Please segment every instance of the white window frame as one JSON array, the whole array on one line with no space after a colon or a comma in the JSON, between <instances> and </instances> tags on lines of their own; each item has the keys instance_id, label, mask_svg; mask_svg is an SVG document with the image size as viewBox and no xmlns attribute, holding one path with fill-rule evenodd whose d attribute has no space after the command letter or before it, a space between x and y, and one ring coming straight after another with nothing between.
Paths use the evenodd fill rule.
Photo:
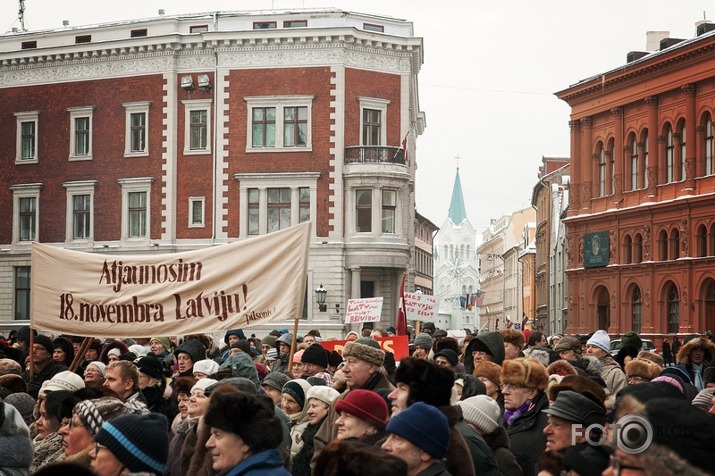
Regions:
<instances>
[{"instance_id":1,"label":"white window frame","mask_svg":"<svg viewBox=\"0 0 715 476\"><path fill-rule=\"evenodd\" d=\"M137 178L129 178L119 179L118 182L122 188L122 208L121 231L121 240L123 244L136 243L149 243L151 236L151 185L154 180L152 177L139 177ZM129 194L135 192L145 192L147 196L146 236L142 237L129 237Z\"/></svg>"},{"instance_id":2,"label":"white window frame","mask_svg":"<svg viewBox=\"0 0 715 476\"><path fill-rule=\"evenodd\" d=\"M39 159L38 154L39 118L39 111L29 111L25 112L19 112L15 113L17 127L16 138L16 151L15 164L24 164L37 163ZM35 126L34 143L34 157L30 158L24 159L22 155L22 124L27 122L34 122Z\"/></svg>"},{"instance_id":3,"label":"white window frame","mask_svg":"<svg viewBox=\"0 0 715 476\"><path fill-rule=\"evenodd\" d=\"M253 97L246 97L247 111L246 153L269 153L278 150L282 152L299 152L312 151L312 107L314 96L257 96ZM253 109L258 107L272 107L276 108L276 116L275 129L276 133L275 146L271 147L253 147L252 143L253 123ZM307 107L307 123L306 146L283 147L284 133L284 107Z\"/></svg>"},{"instance_id":4,"label":"white window frame","mask_svg":"<svg viewBox=\"0 0 715 476\"><path fill-rule=\"evenodd\" d=\"M203 155L211 153L212 137L213 137L211 120L212 114L212 99L199 99L195 100L183 100L182 103L184 106L185 113L184 136L184 146L183 155ZM191 112L197 111L205 109L207 118L207 139L206 148L202 149L190 149L190 127L191 125L190 120Z\"/></svg>"},{"instance_id":5,"label":"white window frame","mask_svg":"<svg viewBox=\"0 0 715 476\"><path fill-rule=\"evenodd\" d=\"M205 196L199 197L189 197L188 201L189 205L188 212L188 228L205 228L206 215L205 212ZM193 206L195 202L200 202L201 206L201 219L200 223L193 223Z\"/></svg>"},{"instance_id":6,"label":"white window frame","mask_svg":"<svg viewBox=\"0 0 715 476\"><path fill-rule=\"evenodd\" d=\"M94 106L84 106L80 107L71 107L66 109L70 114L70 140L69 161L85 161L93 159L93 114ZM89 118L89 134L88 138L89 142L88 151L87 155L75 155L76 147L76 134L75 119L76 119L85 117Z\"/></svg>"},{"instance_id":7,"label":"white window frame","mask_svg":"<svg viewBox=\"0 0 715 476\"><path fill-rule=\"evenodd\" d=\"M366 97L358 97L359 102L360 112L359 136L360 146L364 146L363 140L364 112L363 114L364 109L372 109L381 111L381 117L380 146L387 146L387 110L390 100Z\"/></svg>"},{"instance_id":8,"label":"white window frame","mask_svg":"<svg viewBox=\"0 0 715 476\"><path fill-rule=\"evenodd\" d=\"M40 192L42 187L42 183L32 183L28 184L21 184L9 186L13 193L13 226L12 245L29 246L34 241L39 242L40 206ZM35 227L33 240L20 240L20 198L35 198Z\"/></svg>"},{"instance_id":9,"label":"white window frame","mask_svg":"<svg viewBox=\"0 0 715 476\"><path fill-rule=\"evenodd\" d=\"M98 182L95 180L87 180L85 181L70 181L62 183L66 190L66 235L65 239L66 243L92 243L94 240L94 196L95 188ZM90 201L89 218L90 226L89 235L87 238L77 239L74 238L74 215L73 198L78 195L90 195Z\"/></svg>"},{"instance_id":10,"label":"white window frame","mask_svg":"<svg viewBox=\"0 0 715 476\"><path fill-rule=\"evenodd\" d=\"M124 103L123 105L125 109L125 144L124 157L134 157L149 156L149 110L151 103L150 101L143 101L139 102ZM145 145L144 150L138 151L132 151L132 133L131 116L138 113L145 113L145 124L144 128L145 140Z\"/></svg>"},{"instance_id":11,"label":"white window frame","mask_svg":"<svg viewBox=\"0 0 715 476\"><path fill-rule=\"evenodd\" d=\"M299 199L299 188L309 188L310 198L310 216L312 235L315 236L316 232L317 194L317 182L321 174L306 172L304 173L288 173L266 174L257 173L241 174L235 174L234 178L240 182L239 200L240 204L240 213L239 236L243 238L248 237L248 189L259 189L259 235L267 234L267 217L268 213L267 200L267 189L272 188L291 188L291 226L299 224L299 210L300 206Z\"/></svg>"},{"instance_id":12,"label":"white window frame","mask_svg":"<svg viewBox=\"0 0 715 476\"><path fill-rule=\"evenodd\" d=\"M386 184L356 184L348 188L346 195L346 210L349 210L350 215L346 217L346 229L348 234L353 234L358 236L383 237L402 237L404 232L402 224L404 210L403 209L403 194L399 184ZM371 223L372 232L357 232L357 190L366 190L368 189L372 190ZM393 232L385 232L382 228L383 190L387 190L396 192L395 213L395 228Z\"/></svg>"}]
</instances>

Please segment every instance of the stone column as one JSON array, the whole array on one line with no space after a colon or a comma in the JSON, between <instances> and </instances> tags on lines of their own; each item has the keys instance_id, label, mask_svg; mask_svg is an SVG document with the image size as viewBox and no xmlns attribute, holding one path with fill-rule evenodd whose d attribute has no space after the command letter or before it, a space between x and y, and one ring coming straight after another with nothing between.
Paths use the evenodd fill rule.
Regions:
<instances>
[{"instance_id":1,"label":"stone column","mask_svg":"<svg viewBox=\"0 0 715 476\"><path fill-rule=\"evenodd\" d=\"M570 162L571 166L570 205L577 212L581 206L581 185L582 181L581 174L582 158L580 153L581 135L581 124L579 120L569 121L570 135Z\"/></svg>"},{"instance_id":2,"label":"stone column","mask_svg":"<svg viewBox=\"0 0 715 476\"><path fill-rule=\"evenodd\" d=\"M684 190L694 190L696 150L696 105L695 101L696 91L696 85L691 83L685 85L681 88L686 98L685 146L686 150L685 157L681 159L685 161L685 165Z\"/></svg>"},{"instance_id":3,"label":"stone column","mask_svg":"<svg viewBox=\"0 0 715 476\"><path fill-rule=\"evenodd\" d=\"M580 158L587 166L582 168L581 185L582 183L581 209L590 209L591 205L593 179L593 166L592 143L592 117L581 118L581 151Z\"/></svg>"},{"instance_id":4,"label":"stone column","mask_svg":"<svg viewBox=\"0 0 715 476\"><path fill-rule=\"evenodd\" d=\"M648 161L646 172L648 180L647 194L650 198L656 196L656 189L658 177L659 149L658 151L658 96L649 96L644 99L648 108Z\"/></svg>"},{"instance_id":5,"label":"stone column","mask_svg":"<svg viewBox=\"0 0 715 476\"><path fill-rule=\"evenodd\" d=\"M614 117L615 127L615 135L614 140L615 144L613 150L615 157L613 157L613 187L612 191L614 202L618 203L622 199L624 174L623 116L623 107L616 107L611 109L611 111Z\"/></svg>"}]
</instances>

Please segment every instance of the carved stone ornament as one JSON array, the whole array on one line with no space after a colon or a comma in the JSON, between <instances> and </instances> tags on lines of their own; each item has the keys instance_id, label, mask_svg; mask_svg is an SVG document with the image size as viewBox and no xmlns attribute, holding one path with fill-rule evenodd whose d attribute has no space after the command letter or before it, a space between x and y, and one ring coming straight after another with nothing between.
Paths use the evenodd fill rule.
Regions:
<instances>
[{"instance_id":1,"label":"carved stone ornament","mask_svg":"<svg viewBox=\"0 0 715 476\"><path fill-rule=\"evenodd\" d=\"M586 204L590 204L592 196L591 194L592 190L592 184L589 182L582 184L583 190L583 198L582 203Z\"/></svg>"},{"instance_id":2,"label":"carved stone ornament","mask_svg":"<svg viewBox=\"0 0 715 476\"><path fill-rule=\"evenodd\" d=\"M616 246L617 242L614 230L610 230L609 233L609 249L610 257L609 261L611 262L615 262L616 250Z\"/></svg>"},{"instance_id":3,"label":"carved stone ornament","mask_svg":"<svg viewBox=\"0 0 715 476\"><path fill-rule=\"evenodd\" d=\"M616 294L614 290L611 295L611 305L612 309L615 309L616 307Z\"/></svg>"},{"instance_id":4,"label":"carved stone ornament","mask_svg":"<svg viewBox=\"0 0 715 476\"><path fill-rule=\"evenodd\" d=\"M687 288L684 288L682 292L682 301L683 305L688 305L688 292Z\"/></svg>"},{"instance_id":5,"label":"carved stone ornament","mask_svg":"<svg viewBox=\"0 0 715 476\"><path fill-rule=\"evenodd\" d=\"M650 304L650 296L649 291L645 291L645 292L643 296L643 300L646 306L649 306Z\"/></svg>"},{"instance_id":6,"label":"carved stone ornament","mask_svg":"<svg viewBox=\"0 0 715 476\"><path fill-rule=\"evenodd\" d=\"M614 177L614 193L617 197L621 195L623 190L622 185L622 175L617 173Z\"/></svg>"},{"instance_id":7,"label":"carved stone ornament","mask_svg":"<svg viewBox=\"0 0 715 476\"><path fill-rule=\"evenodd\" d=\"M585 297L582 293L579 299L580 309L583 311L585 308Z\"/></svg>"},{"instance_id":8,"label":"carved stone ornament","mask_svg":"<svg viewBox=\"0 0 715 476\"><path fill-rule=\"evenodd\" d=\"M680 241L682 256L689 256L689 245L688 247L689 235L688 220L686 219L681 220L679 234L680 232Z\"/></svg>"},{"instance_id":9,"label":"carved stone ornament","mask_svg":"<svg viewBox=\"0 0 715 476\"><path fill-rule=\"evenodd\" d=\"M651 239L650 226L647 225L643 227L643 243L642 241L643 249L643 261L650 261L650 251Z\"/></svg>"}]
</instances>

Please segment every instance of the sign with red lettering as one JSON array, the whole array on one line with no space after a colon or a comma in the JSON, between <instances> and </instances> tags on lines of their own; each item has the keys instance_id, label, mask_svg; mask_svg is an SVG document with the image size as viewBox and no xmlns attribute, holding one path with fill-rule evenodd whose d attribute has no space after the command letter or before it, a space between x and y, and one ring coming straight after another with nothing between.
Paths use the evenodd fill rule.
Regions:
<instances>
[{"instance_id":1,"label":"sign with red lettering","mask_svg":"<svg viewBox=\"0 0 715 476\"><path fill-rule=\"evenodd\" d=\"M388 337L375 339L380 345L383 350L394 354L395 361L399 361L404 358L409 356L409 341L408 336L392 336ZM322 346L329 351L335 350L342 355L345 344L350 341L344 340L326 340L321 342Z\"/></svg>"},{"instance_id":2,"label":"sign with red lettering","mask_svg":"<svg viewBox=\"0 0 715 476\"><path fill-rule=\"evenodd\" d=\"M423 294L405 293L405 303L407 318L409 320L418 320L422 322L435 322L437 315L438 308L435 296Z\"/></svg>"},{"instance_id":3,"label":"sign with red lettering","mask_svg":"<svg viewBox=\"0 0 715 476\"><path fill-rule=\"evenodd\" d=\"M372 297L374 298L349 299L347 305L345 324L380 321L383 303L383 297Z\"/></svg>"}]
</instances>

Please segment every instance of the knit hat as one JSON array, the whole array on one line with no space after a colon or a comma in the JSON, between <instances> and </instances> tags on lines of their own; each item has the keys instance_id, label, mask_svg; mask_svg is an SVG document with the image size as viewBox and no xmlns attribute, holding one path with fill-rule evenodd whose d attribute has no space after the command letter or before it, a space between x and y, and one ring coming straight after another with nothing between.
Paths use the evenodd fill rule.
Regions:
<instances>
[{"instance_id":1,"label":"knit hat","mask_svg":"<svg viewBox=\"0 0 715 476\"><path fill-rule=\"evenodd\" d=\"M268 361L273 361L277 360L278 356L278 351L274 348L268 350L265 357L267 362Z\"/></svg>"},{"instance_id":2,"label":"knit hat","mask_svg":"<svg viewBox=\"0 0 715 476\"><path fill-rule=\"evenodd\" d=\"M219 368L219 364L211 359L205 359L194 363L193 370L193 374L202 373L208 376L214 375L218 372Z\"/></svg>"},{"instance_id":3,"label":"knit hat","mask_svg":"<svg viewBox=\"0 0 715 476\"><path fill-rule=\"evenodd\" d=\"M598 329L587 341L587 345L593 345L603 350L607 353L610 353L610 339L606 331Z\"/></svg>"},{"instance_id":4,"label":"knit hat","mask_svg":"<svg viewBox=\"0 0 715 476\"><path fill-rule=\"evenodd\" d=\"M473 376L478 377L483 377L494 383L495 385L499 386L500 382L502 367L492 362L482 362L476 366L473 372Z\"/></svg>"},{"instance_id":5,"label":"knit hat","mask_svg":"<svg viewBox=\"0 0 715 476\"><path fill-rule=\"evenodd\" d=\"M2 358L4 359L0 359L0 376L8 374L13 374L20 375L22 372L22 368L19 363L14 360L6 358Z\"/></svg>"},{"instance_id":6,"label":"knit hat","mask_svg":"<svg viewBox=\"0 0 715 476\"><path fill-rule=\"evenodd\" d=\"M641 339L636 332L630 331L621 336L619 349L628 346L630 346L638 350L640 350L643 344Z\"/></svg>"},{"instance_id":7,"label":"knit hat","mask_svg":"<svg viewBox=\"0 0 715 476\"><path fill-rule=\"evenodd\" d=\"M260 384L264 386L268 386L277 390L281 392L286 383L290 382L290 378L285 374L281 372L269 372Z\"/></svg>"},{"instance_id":8,"label":"knit hat","mask_svg":"<svg viewBox=\"0 0 715 476\"><path fill-rule=\"evenodd\" d=\"M379 430L384 430L388 414L388 409L387 404L382 397L373 391L361 389L356 389L348 392L345 398L337 402L334 408L337 413L347 412L353 415L357 418L367 422Z\"/></svg>"},{"instance_id":9,"label":"knit hat","mask_svg":"<svg viewBox=\"0 0 715 476\"><path fill-rule=\"evenodd\" d=\"M231 349L236 348L247 354L252 355L251 347L247 340L241 339L231 344L230 347Z\"/></svg>"},{"instance_id":10,"label":"knit hat","mask_svg":"<svg viewBox=\"0 0 715 476\"><path fill-rule=\"evenodd\" d=\"M427 351L431 350L433 345L434 341L431 335L426 333L420 333L415 337L414 342L415 347L420 347L427 350Z\"/></svg>"},{"instance_id":11,"label":"knit hat","mask_svg":"<svg viewBox=\"0 0 715 476\"><path fill-rule=\"evenodd\" d=\"M130 409L126 407L121 400L115 397L103 397L92 400L83 400L76 404L72 412L77 415L81 422L92 436L96 435L102 427L104 422L131 413Z\"/></svg>"},{"instance_id":12,"label":"knit hat","mask_svg":"<svg viewBox=\"0 0 715 476\"><path fill-rule=\"evenodd\" d=\"M28 474L28 469L33 460L33 446L28 427L23 420L19 412L11 405L0 402L0 458L3 474Z\"/></svg>"},{"instance_id":13,"label":"knit hat","mask_svg":"<svg viewBox=\"0 0 715 476\"><path fill-rule=\"evenodd\" d=\"M326 386L312 386L308 391L306 395L306 401L309 401L312 397L323 402L330 406L333 404L339 395L338 391L330 387Z\"/></svg>"},{"instance_id":14,"label":"knit hat","mask_svg":"<svg viewBox=\"0 0 715 476\"><path fill-rule=\"evenodd\" d=\"M96 367L99 371L102 377L103 378L104 378L106 370L106 366L103 362L99 361L92 361L87 364L87 369L90 365Z\"/></svg>"},{"instance_id":15,"label":"knit hat","mask_svg":"<svg viewBox=\"0 0 715 476\"><path fill-rule=\"evenodd\" d=\"M168 455L169 445L167 429L168 425L165 415L158 413L151 413L143 415L126 415L109 422L105 422L100 431L95 438L98 444L107 447L118 460L132 472L147 472L151 474L161 475L165 472Z\"/></svg>"},{"instance_id":16,"label":"knit hat","mask_svg":"<svg viewBox=\"0 0 715 476\"><path fill-rule=\"evenodd\" d=\"M661 370L661 368L655 363L649 360L636 358L625 364L625 372L628 379L635 377L639 377L642 379L649 381L658 376Z\"/></svg>"},{"instance_id":17,"label":"knit hat","mask_svg":"<svg viewBox=\"0 0 715 476\"><path fill-rule=\"evenodd\" d=\"M161 362L157 358L153 356L145 356L138 359L135 363L141 373L143 373L154 379L161 379L163 376L163 370Z\"/></svg>"},{"instance_id":18,"label":"knit hat","mask_svg":"<svg viewBox=\"0 0 715 476\"><path fill-rule=\"evenodd\" d=\"M384 362L385 354L378 343L374 339L368 338L360 338L354 341L346 343L342 354L344 359L351 356L364 361L378 366L382 366Z\"/></svg>"},{"instance_id":19,"label":"knit hat","mask_svg":"<svg viewBox=\"0 0 715 476\"><path fill-rule=\"evenodd\" d=\"M456 366L458 362L458 358L457 353L450 349L444 349L434 354L434 359L441 356L448 360L452 367Z\"/></svg>"},{"instance_id":20,"label":"knit hat","mask_svg":"<svg viewBox=\"0 0 715 476\"><path fill-rule=\"evenodd\" d=\"M324 368L328 366L328 354L326 349L319 344L313 344L304 350L302 357L302 363L307 363L316 365Z\"/></svg>"},{"instance_id":21,"label":"knit hat","mask_svg":"<svg viewBox=\"0 0 715 476\"><path fill-rule=\"evenodd\" d=\"M491 434L498 426L498 420L501 414L500 408L497 402L490 397L485 395L475 395L457 403L461 407L464 420L476 426L485 434Z\"/></svg>"},{"instance_id":22,"label":"knit hat","mask_svg":"<svg viewBox=\"0 0 715 476\"><path fill-rule=\"evenodd\" d=\"M434 407L421 402L417 402L395 416L391 418L386 428L387 433L394 434L407 440L436 459L443 459L447 453L447 448L450 438L450 430L447 418L443 413Z\"/></svg>"},{"instance_id":23,"label":"knit hat","mask_svg":"<svg viewBox=\"0 0 715 476\"><path fill-rule=\"evenodd\" d=\"M596 423L600 424L604 424L606 419L606 414L605 407L601 404L595 403L596 396L592 396L587 391L585 395L569 390L564 390L559 392L556 399L548 409L542 410L543 413L550 414L568 421L588 425Z\"/></svg>"},{"instance_id":24,"label":"knit hat","mask_svg":"<svg viewBox=\"0 0 715 476\"><path fill-rule=\"evenodd\" d=\"M29 419L33 417L33 413L35 401L28 393L14 393L3 399L4 403L14 406L20 414L23 420L27 421Z\"/></svg>"},{"instance_id":25,"label":"knit hat","mask_svg":"<svg viewBox=\"0 0 715 476\"><path fill-rule=\"evenodd\" d=\"M150 340L150 345L152 341L156 341L163 345L166 351L171 352L172 347L172 343L168 337L152 337Z\"/></svg>"},{"instance_id":26,"label":"knit hat","mask_svg":"<svg viewBox=\"0 0 715 476\"><path fill-rule=\"evenodd\" d=\"M198 380L193 386L191 389L190 393L193 394L194 390L201 390L205 392L207 388L218 382L217 380L209 378L205 378Z\"/></svg>"},{"instance_id":27,"label":"knit hat","mask_svg":"<svg viewBox=\"0 0 715 476\"><path fill-rule=\"evenodd\" d=\"M49 380L44 381L38 393L39 396L45 396L48 392L60 390L75 391L85 387L85 382L80 376L73 372L66 370L68 371L63 371L56 374Z\"/></svg>"},{"instance_id":28,"label":"knit hat","mask_svg":"<svg viewBox=\"0 0 715 476\"><path fill-rule=\"evenodd\" d=\"M581 344L580 339L572 336L564 336L554 348L557 353L562 351L571 350L577 355L581 355Z\"/></svg>"},{"instance_id":29,"label":"knit hat","mask_svg":"<svg viewBox=\"0 0 715 476\"><path fill-rule=\"evenodd\" d=\"M524 335L521 331L509 328L500 331L501 334L505 343L510 343L521 349L523 348L526 341Z\"/></svg>"},{"instance_id":30,"label":"knit hat","mask_svg":"<svg viewBox=\"0 0 715 476\"><path fill-rule=\"evenodd\" d=\"M270 345L272 348L275 344L278 337L271 335L267 335L261 340L261 344L264 345Z\"/></svg>"},{"instance_id":31,"label":"knit hat","mask_svg":"<svg viewBox=\"0 0 715 476\"><path fill-rule=\"evenodd\" d=\"M293 363L302 363L302 358L304 351L305 350L301 349L293 354Z\"/></svg>"},{"instance_id":32,"label":"knit hat","mask_svg":"<svg viewBox=\"0 0 715 476\"><path fill-rule=\"evenodd\" d=\"M293 379L288 382L284 385L281 392L290 395L298 404L302 408L304 405L306 400L305 391L311 387L308 382L303 379Z\"/></svg>"},{"instance_id":33,"label":"knit hat","mask_svg":"<svg viewBox=\"0 0 715 476\"><path fill-rule=\"evenodd\" d=\"M53 354L54 346L52 340L48 337L44 335L35 336L33 341L33 345L35 344L40 345L46 349L48 353Z\"/></svg>"},{"instance_id":34,"label":"knit hat","mask_svg":"<svg viewBox=\"0 0 715 476\"><path fill-rule=\"evenodd\" d=\"M530 358L518 358L504 361L500 378L503 385L511 384L520 387L532 388L541 391L545 389L548 383L548 375L545 366L538 361Z\"/></svg>"}]
</instances>

